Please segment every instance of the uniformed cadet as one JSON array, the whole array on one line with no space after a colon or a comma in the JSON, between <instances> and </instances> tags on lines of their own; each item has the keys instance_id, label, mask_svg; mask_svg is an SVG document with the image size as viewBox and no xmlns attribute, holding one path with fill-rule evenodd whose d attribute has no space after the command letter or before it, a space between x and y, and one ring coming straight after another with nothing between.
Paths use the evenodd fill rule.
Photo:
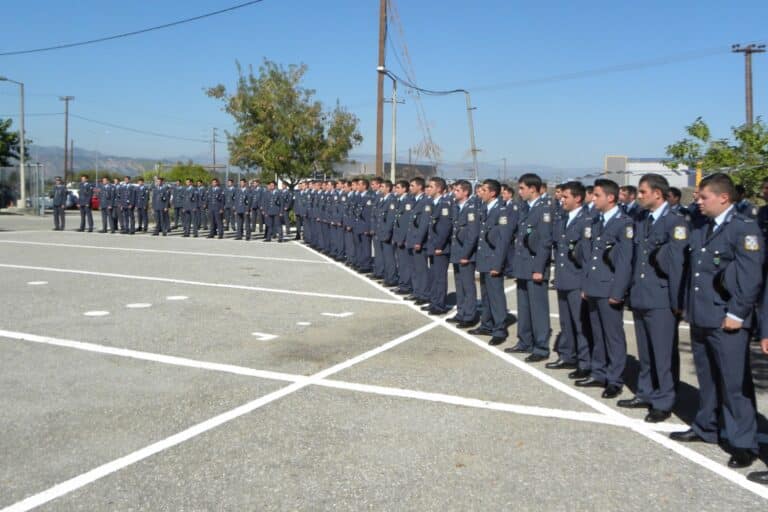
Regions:
<instances>
[{"instance_id":1,"label":"uniformed cadet","mask_svg":"<svg viewBox=\"0 0 768 512\"><path fill-rule=\"evenodd\" d=\"M122 231L122 217L119 199L119 191L123 185L118 178L113 178L112 184L113 190L113 197L111 213L112 221L112 228L111 233L115 233L116 229Z\"/></svg>"},{"instance_id":2,"label":"uniformed cadet","mask_svg":"<svg viewBox=\"0 0 768 512\"><path fill-rule=\"evenodd\" d=\"M135 234L135 218L136 192L135 188L130 181L130 177L125 176L123 182L122 187L118 189L118 198L121 209L121 214L123 221L121 234Z\"/></svg>"},{"instance_id":3,"label":"uniformed cadet","mask_svg":"<svg viewBox=\"0 0 768 512\"><path fill-rule=\"evenodd\" d=\"M234 211L236 219L237 228L235 240L242 240L245 231L246 241L251 239L252 228L250 218L252 214L252 206L251 202L253 198L253 191L249 190L246 179L240 179L240 187L236 190L234 206Z\"/></svg>"},{"instance_id":4,"label":"uniformed cadet","mask_svg":"<svg viewBox=\"0 0 768 512\"><path fill-rule=\"evenodd\" d=\"M691 343L700 392L699 408L690 431L671 433L670 438L680 441L702 441L712 443L727 440L731 454L728 466L734 468L748 467L755 460L758 447L754 387L749 369L749 330L753 323L753 311L762 290L763 238L755 221L735 211L735 186L728 175L718 173L706 177L700 184L699 205L703 214L709 219L707 224L690 234L690 277L687 291L686 316L691 326ZM720 437L721 421L724 427L724 439Z\"/></svg>"},{"instance_id":5,"label":"uniformed cadet","mask_svg":"<svg viewBox=\"0 0 768 512\"><path fill-rule=\"evenodd\" d=\"M453 265L457 313L448 322L456 323L458 327L463 328L473 327L479 322L479 316L477 310L477 293L475 281L476 255L481 222L478 208L468 200L473 188L467 180L459 180L454 187L453 225L450 261Z\"/></svg>"},{"instance_id":6,"label":"uniformed cadet","mask_svg":"<svg viewBox=\"0 0 768 512\"><path fill-rule=\"evenodd\" d=\"M758 210L757 221L758 225L763 235L763 239L768 241L768 178L762 182L761 190L763 199L767 203ZM764 248L765 250L765 260L764 267L765 267L764 274L768 269L768 243L766 243Z\"/></svg>"},{"instance_id":7,"label":"uniformed cadet","mask_svg":"<svg viewBox=\"0 0 768 512\"><path fill-rule=\"evenodd\" d=\"M251 229L253 233L263 233L266 220L262 210L262 204L266 196L267 192L266 188L262 186L259 180L251 180L251 208L253 209L250 220L251 224Z\"/></svg>"},{"instance_id":8,"label":"uniformed cadet","mask_svg":"<svg viewBox=\"0 0 768 512\"><path fill-rule=\"evenodd\" d=\"M278 242L282 242L284 237L288 235L290 231L290 211L294 208L293 195L291 190L287 188L284 182L280 182L279 187L281 195L281 213L279 217L279 232L280 234Z\"/></svg>"},{"instance_id":9,"label":"uniformed cadet","mask_svg":"<svg viewBox=\"0 0 768 512\"><path fill-rule=\"evenodd\" d=\"M594 187L593 185L589 185L585 187L585 196L584 203L587 210L590 215L595 215L595 210L593 198Z\"/></svg>"},{"instance_id":10,"label":"uniformed cadet","mask_svg":"<svg viewBox=\"0 0 768 512\"><path fill-rule=\"evenodd\" d=\"M346 205L342 200L344 192L344 184L340 181L338 182L332 181L332 187L334 188L333 207L332 214L330 219L331 223L331 228L332 248L331 257L337 261L344 261L345 253L345 246L343 224L344 209Z\"/></svg>"},{"instance_id":11,"label":"uniformed cadet","mask_svg":"<svg viewBox=\"0 0 768 512\"><path fill-rule=\"evenodd\" d=\"M452 247L452 238L453 220L452 201L447 193L447 185L444 179L439 177L432 177L429 181L427 192L432 198L432 212L426 245L426 249L429 260L429 305L422 307L431 315L441 315L447 313L451 308L446 303L448 282L447 277Z\"/></svg>"},{"instance_id":12,"label":"uniformed cadet","mask_svg":"<svg viewBox=\"0 0 768 512\"><path fill-rule=\"evenodd\" d=\"M654 423L666 420L670 415L675 402L675 392L679 379L678 327L683 305L685 259L689 241L687 220L680 212L673 212L666 199L669 193L668 181L659 174L646 174L640 180L638 190L638 201L645 211L644 217L636 223L634 232L635 248L629 299L632 310L640 364L640 369L635 397L618 401L620 407L650 409L644 421Z\"/></svg>"},{"instance_id":13,"label":"uniformed cadet","mask_svg":"<svg viewBox=\"0 0 768 512\"><path fill-rule=\"evenodd\" d=\"M155 221L156 221L153 236L157 236L162 232L162 236L167 236L170 226L171 188L165 184L165 180L161 177L157 177L151 198Z\"/></svg>"},{"instance_id":14,"label":"uniformed cadet","mask_svg":"<svg viewBox=\"0 0 768 512\"><path fill-rule=\"evenodd\" d=\"M109 182L108 177L103 177L101 185L99 189L99 207L101 211L102 223L102 229L99 233L106 233L111 228L112 222L111 213L112 215L112 205L114 198L115 190Z\"/></svg>"},{"instance_id":15,"label":"uniformed cadet","mask_svg":"<svg viewBox=\"0 0 768 512\"><path fill-rule=\"evenodd\" d=\"M382 277L384 286L392 287L397 286L398 282L395 248L393 241L393 235L397 211L398 199L392 191L394 186L390 180L384 180L381 185L380 190L382 194L382 202L378 212L379 218L376 224L376 230L375 239L379 244L381 248L381 256L384 268Z\"/></svg>"},{"instance_id":16,"label":"uniformed cadet","mask_svg":"<svg viewBox=\"0 0 768 512\"><path fill-rule=\"evenodd\" d=\"M211 180L211 185L208 194L208 202L207 204L211 222L209 233L206 238L213 238L216 236L222 240L224 232L223 219L225 204L225 190L221 187L218 179L215 178Z\"/></svg>"},{"instance_id":17,"label":"uniformed cadet","mask_svg":"<svg viewBox=\"0 0 768 512\"><path fill-rule=\"evenodd\" d=\"M207 230L209 222L208 195L208 189L201 180L197 180L196 185L199 197L198 207L199 209L197 219L198 230L199 229Z\"/></svg>"},{"instance_id":18,"label":"uniformed cadet","mask_svg":"<svg viewBox=\"0 0 768 512\"><path fill-rule=\"evenodd\" d=\"M306 189L307 183L303 181L297 185L298 190L295 190L294 195L294 210L296 229L295 240L301 240L303 231L306 213L306 197L307 199Z\"/></svg>"},{"instance_id":19,"label":"uniformed cadet","mask_svg":"<svg viewBox=\"0 0 768 512\"><path fill-rule=\"evenodd\" d=\"M544 366L549 369L567 369L574 370L569 374L569 378L580 379L590 376L591 360L591 345L585 333L584 319L586 304L581 295L586 258L591 242L592 217L583 203L585 195L585 187L579 182L573 181L562 184L561 195L562 215L553 222L555 276L554 282L557 292L560 332L556 349L559 359Z\"/></svg>"},{"instance_id":20,"label":"uniformed cadet","mask_svg":"<svg viewBox=\"0 0 768 512\"><path fill-rule=\"evenodd\" d=\"M236 230L236 224L234 214L234 209L235 199L237 192L237 188L235 187L233 179L228 179L226 188L224 192L225 196L224 207L224 214L223 218L224 228L225 231L229 230L234 231Z\"/></svg>"},{"instance_id":21,"label":"uniformed cadet","mask_svg":"<svg viewBox=\"0 0 768 512\"><path fill-rule=\"evenodd\" d=\"M184 191L183 222L183 237L190 237L190 231L192 231L194 237L198 237L198 229L199 223L198 218L200 214L199 206L200 200L200 194L198 189L194 185L192 179L186 178L186 187Z\"/></svg>"},{"instance_id":22,"label":"uniformed cadet","mask_svg":"<svg viewBox=\"0 0 768 512\"><path fill-rule=\"evenodd\" d=\"M746 188L741 184L735 185L736 193L735 208L738 213L753 219L757 218L758 212L758 208L747 199L746 198Z\"/></svg>"},{"instance_id":23,"label":"uniformed cadet","mask_svg":"<svg viewBox=\"0 0 768 512\"><path fill-rule=\"evenodd\" d=\"M590 254L585 266L583 296L587 301L592 329L593 345L591 373L590 377L575 382L578 387L604 387L603 398L614 398L623 392L623 373L626 362L626 341L623 322L623 306L630 282L633 253L634 227L632 219L620 209L616 202L619 192L619 186L611 180L596 179L593 196L596 209L600 214L594 221L591 230L591 243Z\"/></svg>"},{"instance_id":24,"label":"uniformed cadet","mask_svg":"<svg viewBox=\"0 0 768 512\"><path fill-rule=\"evenodd\" d=\"M669 204L670 210L673 213L679 213L685 217L690 214L687 209L681 203L682 193L680 189L675 187L669 187L669 192L667 196L667 200Z\"/></svg>"},{"instance_id":25,"label":"uniformed cadet","mask_svg":"<svg viewBox=\"0 0 768 512\"><path fill-rule=\"evenodd\" d=\"M272 181L268 183L266 192L263 195L261 201L261 212L266 224L266 229L264 241L269 243L275 235L279 241L282 241L282 232L279 219L282 211L282 193L276 189L276 182Z\"/></svg>"},{"instance_id":26,"label":"uniformed cadet","mask_svg":"<svg viewBox=\"0 0 768 512\"><path fill-rule=\"evenodd\" d=\"M149 188L146 186L143 178L138 178L138 182L135 187L136 203L135 207L137 215L137 223L138 225L136 230L146 232L148 231L148 211L150 199L149 194Z\"/></svg>"},{"instance_id":27,"label":"uniformed cadet","mask_svg":"<svg viewBox=\"0 0 768 512\"><path fill-rule=\"evenodd\" d=\"M518 310L517 344L506 351L510 353L529 353L525 360L529 362L538 362L548 358L550 329L548 291L549 274L552 255L552 227L553 217L549 201L540 197L542 181L538 174L526 173L519 178L518 189L520 200L525 201L516 226L515 250L513 274L517 281L516 293Z\"/></svg>"},{"instance_id":28,"label":"uniformed cadet","mask_svg":"<svg viewBox=\"0 0 768 512\"><path fill-rule=\"evenodd\" d=\"M409 257L412 268L411 280L412 284L412 294L406 297L407 300L412 300L418 305L423 305L429 303L428 274L428 258L425 245L429 228L431 223L432 199L424 193L425 183L423 178L417 177L410 181L410 192L414 197L415 201L411 215L406 237L406 247L409 252Z\"/></svg>"},{"instance_id":29,"label":"uniformed cadet","mask_svg":"<svg viewBox=\"0 0 768 512\"><path fill-rule=\"evenodd\" d=\"M619 197L618 202L620 209L634 221L636 221L640 219L644 213L642 208L638 204L636 200L637 194L637 187L630 185L625 185L620 187L619 192Z\"/></svg>"},{"instance_id":30,"label":"uniformed cadet","mask_svg":"<svg viewBox=\"0 0 768 512\"><path fill-rule=\"evenodd\" d=\"M765 286L761 303L760 312L760 342L762 354L768 357L768 286ZM765 485L768 485L768 471L756 471L748 474L747 477L751 481ZM763 183L763 193L765 197L766 192L765 187L767 183Z\"/></svg>"},{"instance_id":31,"label":"uniformed cadet","mask_svg":"<svg viewBox=\"0 0 768 512\"><path fill-rule=\"evenodd\" d=\"M54 230L63 231L65 227L65 214L68 195L69 193L61 177L57 176L55 179L55 184L51 195L53 203Z\"/></svg>"},{"instance_id":32,"label":"uniformed cadet","mask_svg":"<svg viewBox=\"0 0 768 512\"><path fill-rule=\"evenodd\" d=\"M518 219L519 206L514 197L514 189L506 184L502 184L501 200L508 210L512 214L511 222L516 226ZM510 247L512 249L508 251L505 263L504 273L506 278L513 278L514 247ZM514 236L511 243L514 246Z\"/></svg>"},{"instance_id":33,"label":"uniformed cadet","mask_svg":"<svg viewBox=\"0 0 768 512\"><path fill-rule=\"evenodd\" d=\"M504 277L503 272L507 252L510 248L510 241L514 235L514 227L509 223L509 211L499 198L501 186L497 180L488 179L483 182L479 195L484 202L481 227L478 237L478 246L476 258L477 270L480 274L481 299L482 307L479 327L469 331L470 334L492 336L488 344L494 346L505 342L508 336L507 323L507 303L504 288Z\"/></svg>"},{"instance_id":34,"label":"uniformed cadet","mask_svg":"<svg viewBox=\"0 0 768 512\"><path fill-rule=\"evenodd\" d=\"M78 206L80 211L80 220L81 218L79 232L84 232L86 227L86 222L87 220L88 232L93 232L93 218L91 208L91 203L94 187L88 180L87 175L82 175L80 179L78 202Z\"/></svg>"},{"instance_id":35,"label":"uniformed cadet","mask_svg":"<svg viewBox=\"0 0 768 512\"><path fill-rule=\"evenodd\" d=\"M355 213L357 199L356 184L351 180L346 182L345 187L347 194L343 201L342 212L343 212L342 225L344 232L344 256L346 264L350 266L355 264L357 257L355 252L356 248L356 237L354 233ZM320 200L320 196L318 193L318 203Z\"/></svg>"},{"instance_id":36,"label":"uniformed cadet","mask_svg":"<svg viewBox=\"0 0 768 512\"><path fill-rule=\"evenodd\" d=\"M397 289L393 290L397 295L407 295L412 294L413 290L412 283L412 274L413 270L412 259L406 244L408 228L412 222L413 207L415 202L413 197L409 193L409 183L404 180L400 180L395 185L395 195L399 198L396 207L396 215L392 240L395 247L395 251L398 270L398 282Z\"/></svg>"},{"instance_id":37,"label":"uniformed cadet","mask_svg":"<svg viewBox=\"0 0 768 512\"><path fill-rule=\"evenodd\" d=\"M359 195L357 200L357 204L355 220L355 232L357 243L356 256L357 254L356 269L361 273L371 273L373 269L372 246L373 213L374 207L377 197L370 188L370 182L366 179L360 179L357 181Z\"/></svg>"},{"instance_id":38,"label":"uniformed cadet","mask_svg":"<svg viewBox=\"0 0 768 512\"><path fill-rule=\"evenodd\" d=\"M178 229L181 222L183 226L183 216L184 196L185 190L181 180L177 180L172 192L172 203L174 210L174 224L172 229Z\"/></svg>"}]
</instances>

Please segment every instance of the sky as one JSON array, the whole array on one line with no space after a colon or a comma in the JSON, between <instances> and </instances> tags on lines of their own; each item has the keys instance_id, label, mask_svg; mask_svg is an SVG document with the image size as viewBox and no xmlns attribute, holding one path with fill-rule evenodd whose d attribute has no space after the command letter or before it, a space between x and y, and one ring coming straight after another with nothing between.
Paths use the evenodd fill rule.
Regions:
<instances>
[{"instance_id":1,"label":"sky","mask_svg":"<svg viewBox=\"0 0 768 512\"><path fill-rule=\"evenodd\" d=\"M390 24L386 67L405 77L403 48L407 48L417 85L430 89L467 88L471 93L479 159L490 165L540 165L566 169L602 168L605 154L660 158L666 146L684 136L684 127L701 115L717 137L728 137L731 127L744 123L744 57L730 52L731 43L768 42L768 2L657 1L635 2L525 2L510 0L394 0L401 24ZM72 117L69 132L76 146L113 155L155 158L209 155L212 128L222 134L235 128L219 102L204 95L204 88L221 83L231 88L237 77L236 62L257 67L266 58L285 65L305 62L309 68L304 82L328 108L338 101L358 116L364 141L353 153L366 156L375 153L378 0L268 0L239 10L168 29L83 47L17 56L0 56L0 75L26 84L26 134L37 144L63 146L63 95L75 96L69 112L88 119L194 140L188 141L138 134ZM235 5L242 0L137 0L130 2L31 0L4 4L0 53L91 39L153 26ZM428 127L445 163L470 162L469 136L464 95L420 98ZM402 160L425 138L417 116L417 99L400 86L398 93L406 102L398 107L398 158ZM768 54L753 55L754 115L765 116L768 109ZM19 116L18 85L0 81L0 117ZM390 155L391 105L385 105L385 155ZM392 94L387 80L385 96Z\"/></svg>"}]
</instances>

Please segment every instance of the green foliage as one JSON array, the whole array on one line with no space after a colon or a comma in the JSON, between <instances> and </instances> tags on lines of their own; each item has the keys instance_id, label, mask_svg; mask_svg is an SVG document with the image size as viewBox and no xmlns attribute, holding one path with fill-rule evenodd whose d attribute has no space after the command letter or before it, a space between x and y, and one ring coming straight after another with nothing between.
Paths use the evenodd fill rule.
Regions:
<instances>
[{"instance_id":1,"label":"green foliage","mask_svg":"<svg viewBox=\"0 0 768 512\"><path fill-rule=\"evenodd\" d=\"M6 167L11 165L11 158L18 161L20 154L20 139L19 132L10 131L12 123L12 119L0 119L0 167ZM25 156L28 156L28 147L32 141L25 138L26 147L25 148Z\"/></svg>"},{"instance_id":2,"label":"green foliage","mask_svg":"<svg viewBox=\"0 0 768 512\"><path fill-rule=\"evenodd\" d=\"M287 68L265 59L256 76L251 68L246 76L238 63L238 82L234 92L229 93L223 84L207 89L206 94L225 103L223 109L233 117L238 129L234 134L228 133L230 158L233 164L248 170L261 169L261 178L270 180L276 175L292 187L301 179L311 176L313 171L330 171L333 164L344 160L353 147L362 142L357 117L337 104L334 110L325 113L320 102L313 99L315 92L300 85L307 70L307 65L291 65Z\"/></svg>"},{"instance_id":3,"label":"green foliage","mask_svg":"<svg viewBox=\"0 0 768 512\"><path fill-rule=\"evenodd\" d=\"M169 170L154 171L146 171L143 176L147 183L151 183L156 175L164 178L166 183L174 183L178 180L181 180L183 184L188 177L194 181L200 180L207 184L212 180L215 176L202 166L190 161L186 163L178 162Z\"/></svg>"},{"instance_id":4,"label":"green foliage","mask_svg":"<svg viewBox=\"0 0 768 512\"><path fill-rule=\"evenodd\" d=\"M95 170L79 170L75 172L74 181L79 182L80 175L86 175L91 183L96 183L97 179L97 174ZM125 174L113 171L109 171L99 170L98 175L98 179L99 183L102 178L107 177L111 181L116 178L122 181Z\"/></svg>"},{"instance_id":5,"label":"green foliage","mask_svg":"<svg viewBox=\"0 0 768 512\"><path fill-rule=\"evenodd\" d=\"M733 142L728 139L718 139L712 140L709 128L700 116L690 125L686 127L686 132L689 136L667 147L666 151L672 160L666 164L674 169L683 164L694 170L700 164L704 175L716 172L727 172L736 182L744 185L749 196L757 195L761 183L768 175L768 128L760 117L751 126L743 125L732 128Z\"/></svg>"}]
</instances>

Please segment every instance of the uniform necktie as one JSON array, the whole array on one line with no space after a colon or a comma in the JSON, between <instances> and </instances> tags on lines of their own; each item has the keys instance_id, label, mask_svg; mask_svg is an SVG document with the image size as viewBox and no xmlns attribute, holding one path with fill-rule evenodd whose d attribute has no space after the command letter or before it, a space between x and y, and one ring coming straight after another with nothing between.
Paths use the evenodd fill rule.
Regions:
<instances>
[{"instance_id":1,"label":"uniform necktie","mask_svg":"<svg viewBox=\"0 0 768 512\"><path fill-rule=\"evenodd\" d=\"M707 239L711 238L714 232L716 225L714 218L709 220L708 224L706 238Z\"/></svg>"},{"instance_id":2,"label":"uniform necktie","mask_svg":"<svg viewBox=\"0 0 768 512\"><path fill-rule=\"evenodd\" d=\"M648 237L652 228L653 222L654 224L654 219L653 215L649 215L645 223L645 236Z\"/></svg>"}]
</instances>

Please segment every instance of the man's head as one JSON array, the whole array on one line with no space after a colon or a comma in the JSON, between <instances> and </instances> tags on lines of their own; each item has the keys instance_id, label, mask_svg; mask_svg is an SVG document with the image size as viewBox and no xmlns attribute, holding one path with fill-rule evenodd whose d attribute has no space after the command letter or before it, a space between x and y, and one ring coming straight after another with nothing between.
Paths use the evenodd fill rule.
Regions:
<instances>
[{"instance_id":1,"label":"man's head","mask_svg":"<svg viewBox=\"0 0 768 512\"><path fill-rule=\"evenodd\" d=\"M240 182L240 187L244 189L245 188L247 187L247 181L245 178L241 178L239 182Z\"/></svg>"},{"instance_id":2,"label":"man's head","mask_svg":"<svg viewBox=\"0 0 768 512\"><path fill-rule=\"evenodd\" d=\"M680 189L675 187L670 187L667 196L667 200L671 206L675 206L679 205L681 201L682 193Z\"/></svg>"},{"instance_id":3,"label":"man's head","mask_svg":"<svg viewBox=\"0 0 768 512\"><path fill-rule=\"evenodd\" d=\"M198 179L196 182L196 186L198 187L202 187L203 185L203 184L202 180Z\"/></svg>"},{"instance_id":4,"label":"man's head","mask_svg":"<svg viewBox=\"0 0 768 512\"><path fill-rule=\"evenodd\" d=\"M721 173L717 173L706 177L699 183L699 195L697 203L702 213L707 217L714 218L718 216L729 208L735 201L737 195L734 183L728 175Z\"/></svg>"},{"instance_id":5,"label":"man's head","mask_svg":"<svg viewBox=\"0 0 768 512\"><path fill-rule=\"evenodd\" d=\"M157 176L156 183L158 186L162 186L163 185L165 180L164 179L163 177L158 177Z\"/></svg>"},{"instance_id":6,"label":"man's head","mask_svg":"<svg viewBox=\"0 0 768 512\"><path fill-rule=\"evenodd\" d=\"M80 179L81 183L84 183L88 181L88 179L87 175L84 175L84 174L80 176Z\"/></svg>"},{"instance_id":7,"label":"man's head","mask_svg":"<svg viewBox=\"0 0 768 512\"><path fill-rule=\"evenodd\" d=\"M514 195L514 191L510 186L506 184L502 184L501 187L501 198L506 202L507 202L513 199Z\"/></svg>"},{"instance_id":8,"label":"man's head","mask_svg":"<svg viewBox=\"0 0 768 512\"><path fill-rule=\"evenodd\" d=\"M188 186L192 186L193 184L193 180L191 178L187 178L186 181L186 185Z\"/></svg>"},{"instance_id":9,"label":"man's head","mask_svg":"<svg viewBox=\"0 0 768 512\"><path fill-rule=\"evenodd\" d=\"M383 178L376 177L371 180L370 185L370 189L375 192L378 192L383 182Z\"/></svg>"},{"instance_id":10,"label":"man's head","mask_svg":"<svg viewBox=\"0 0 768 512\"><path fill-rule=\"evenodd\" d=\"M144 179L140 177L139 179L138 177L138 181L137 179L139 185L143 185L144 183Z\"/></svg>"},{"instance_id":11,"label":"man's head","mask_svg":"<svg viewBox=\"0 0 768 512\"><path fill-rule=\"evenodd\" d=\"M637 187L630 185L625 185L620 187L619 191L618 202L628 205L629 204L636 200L637 194Z\"/></svg>"},{"instance_id":12,"label":"man's head","mask_svg":"<svg viewBox=\"0 0 768 512\"><path fill-rule=\"evenodd\" d=\"M525 201L531 201L537 199L541 194L543 183L541 179L538 175L531 173L525 173L518 179L518 189L520 198Z\"/></svg>"},{"instance_id":13,"label":"man's head","mask_svg":"<svg viewBox=\"0 0 768 512\"><path fill-rule=\"evenodd\" d=\"M402 196L408 193L409 189L409 183L404 180L400 180L395 183L394 189L396 195L401 196Z\"/></svg>"},{"instance_id":14,"label":"man's head","mask_svg":"<svg viewBox=\"0 0 768 512\"><path fill-rule=\"evenodd\" d=\"M55 179L55 181L57 185L61 185L63 181L61 177L60 176L56 176Z\"/></svg>"},{"instance_id":15,"label":"man's head","mask_svg":"<svg viewBox=\"0 0 768 512\"><path fill-rule=\"evenodd\" d=\"M585 193L584 204L588 204L592 203L593 199L594 185L590 185L585 187Z\"/></svg>"},{"instance_id":16,"label":"man's head","mask_svg":"<svg viewBox=\"0 0 768 512\"><path fill-rule=\"evenodd\" d=\"M498 197L501 191L501 184L497 180L491 179L487 179L483 181L481 192L481 197L485 203L489 203Z\"/></svg>"},{"instance_id":17,"label":"man's head","mask_svg":"<svg viewBox=\"0 0 768 512\"><path fill-rule=\"evenodd\" d=\"M468 181L464 180L459 180L454 184L453 191L455 197L458 202L463 202L468 199L472 192L472 186Z\"/></svg>"},{"instance_id":18,"label":"man's head","mask_svg":"<svg viewBox=\"0 0 768 512\"><path fill-rule=\"evenodd\" d=\"M427 189L427 193L431 197L435 199L441 197L445 192L446 187L446 183L444 179L440 177L432 177L429 181L429 185Z\"/></svg>"},{"instance_id":19,"label":"man's head","mask_svg":"<svg viewBox=\"0 0 768 512\"><path fill-rule=\"evenodd\" d=\"M740 184L736 184L735 187L735 195L734 202L738 202L744 199L746 195L746 189L744 185Z\"/></svg>"},{"instance_id":20,"label":"man's head","mask_svg":"<svg viewBox=\"0 0 768 512\"><path fill-rule=\"evenodd\" d=\"M564 210L570 212L582 207L585 196L585 188L582 183L575 181L571 181L562 185L560 192L560 201Z\"/></svg>"},{"instance_id":21,"label":"man's head","mask_svg":"<svg viewBox=\"0 0 768 512\"><path fill-rule=\"evenodd\" d=\"M214 187L218 187L219 185L219 180L215 178L211 180L211 186Z\"/></svg>"},{"instance_id":22,"label":"man's head","mask_svg":"<svg viewBox=\"0 0 768 512\"><path fill-rule=\"evenodd\" d=\"M130 177L128 176L124 176L123 181L123 182L127 184L130 183Z\"/></svg>"},{"instance_id":23,"label":"man's head","mask_svg":"<svg viewBox=\"0 0 768 512\"><path fill-rule=\"evenodd\" d=\"M101 182L106 185L107 183L108 185L109 181L108 177L102 177L102 178ZM59 178L56 179L59 180Z\"/></svg>"},{"instance_id":24,"label":"man's head","mask_svg":"<svg viewBox=\"0 0 768 512\"><path fill-rule=\"evenodd\" d=\"M619 187L617 183L608 179L597 179L594 184L593 199L595 207L599 211L603 213L610 211L614 207L616 206L619 194Z\"/></svg>"},{"instance_id":25,"label":"man's head","mask_svg":"<svg viewBox=\"0 0 768 512\"><path fill-rule=\"evenodd\" d=\"M559 184L555 187L554 194L554 198L558 201L560 201L562 194L564 184Z\"/></svg>"},{"instance_id":26,"label":"man's head","mask_svg":"<svg viewBox=\"0 0 768 512\"><path fill-rule=\"evenodd\" d=\"M234 180L232 179L228 179L227 182L228 187L230 187L234 186Z\"/></svg>"},{"instance_id":27,"label":"man's head","mask_svg":"<svg viewBox=\"0 0 768 512\"><path fill-rule=\"evenodd\" d=\"M392 192L393 184L390 180L384 180L380 185L380 189L384 194L388 194Z\"/></svg>"},{"instance_id":28,"label":"man's head","mask_svg":"<svg viewBox=\"0 0 768 512\"><path fill-rule=\"evenodd\" d=\"M274 191L276 187L276 183L274 181L270 181L267 186L268 190L270 191Z\"/></svg>"},{"instance_id":29,"label":"man's head","mask_svg":"<svg viewBox=\"0 0 768 512\"><path fill-rule=\"evenodd\" d=\"M654 211L660 207L667 201L667 197L669 193L669 185L667 179L659 174L649 173L641 177L637 193L637 202L644 208Z\"/></svg>"},{"instance_id":30,"label":"man's head","mask_svg":"<svg viewBox=\"0 0 768 512\"><path fill-rule=\"evenodd\" d=\"M424 179L420 177L415 177L410 182L410 194L417 195L423 193L425 185Z\"/></svg>"}]
</instances>

